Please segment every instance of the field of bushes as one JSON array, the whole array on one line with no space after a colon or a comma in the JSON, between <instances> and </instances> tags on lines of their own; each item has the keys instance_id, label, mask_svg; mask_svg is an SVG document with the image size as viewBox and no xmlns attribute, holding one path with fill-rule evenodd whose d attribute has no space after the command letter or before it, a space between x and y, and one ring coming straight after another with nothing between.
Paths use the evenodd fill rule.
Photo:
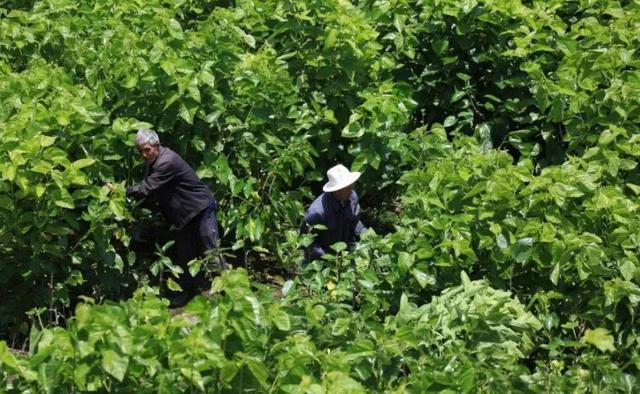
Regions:
<instances>
[{"instance_id":1,"label":"field of bushes","mask_svg":"<svg viewBox=\"0 0 640 394\"><path fill-rule=\"evenodd\" d=\"M640 175L640 1L634 0L96 0L0 0L0 392L160 392L387 393L468 392L637 392L640 385ZM161 216L126 198L124 188L145 176L133 142L137 128L156 128L163 144L181 154L218 198L223 251L234 268L213 279L210 297L198 296L180 313L170 312L165 295L177 270ZM305 266L300 262L310 236L298 233L305 209L321 189L327 169L340 162L364 174L356 186L368 231L351 251L343 244L334 245L335 254ZM208 261L194 261L189 271L209 270Z\"/></svg>"}]
</instances>

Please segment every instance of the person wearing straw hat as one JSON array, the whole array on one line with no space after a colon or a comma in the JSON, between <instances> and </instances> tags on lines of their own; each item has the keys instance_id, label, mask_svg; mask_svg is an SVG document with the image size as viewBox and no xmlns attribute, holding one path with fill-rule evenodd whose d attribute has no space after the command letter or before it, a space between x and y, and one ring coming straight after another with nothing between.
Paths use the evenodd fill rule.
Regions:
<instances>
[{"instance_id":1,"label":"person wearing straw hat","mask_svg":"<svg viewBox=\"0 0 640 394\"><path fill-rule=\"evenodd\" d=\"M330 246L338 242L343 242L351 246L366 228L361 221L357 194L353 188L354 183L358 180L361 174L360 172L352 172L344 166L340 164L333 167L327 171L328 182L323 187L323 193L313 201L305 215L302 227L302 232L307 232L312 225L323 225L327 229L316 233L314 241L305 252L305 260L308 262L319 258L326 253L332 252Z\"/></svg>"}]
</instances>

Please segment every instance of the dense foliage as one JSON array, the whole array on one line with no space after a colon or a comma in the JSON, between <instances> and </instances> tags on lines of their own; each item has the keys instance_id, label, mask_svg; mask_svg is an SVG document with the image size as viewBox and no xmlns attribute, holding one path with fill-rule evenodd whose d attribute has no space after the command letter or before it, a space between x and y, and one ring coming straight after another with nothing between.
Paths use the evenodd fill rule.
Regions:
<instances>
[{"instance_id":1,"label":"dense foliage","mask_svg":"<svg viewBox=\"0 0 640 394\"><path fill-rule=\"evenodd\" d=\"M0 388L17 392L127 391L134 387L142 392L227 391L302 392L554 391L634 392L640 381L640 334L637 321L640 299L640 134L640 3L636 0L487 0L237 1L192 0L6 1L0 3L0 340ZM140 127L156 127L163 142L181 154L211 187L221 205L219 213L229 260L251 267L224 272L212 285L213 297L197 297L182 314L170 315L156 285L175 271L165 239L144 233L161 219L124 199L124 186L143 177L143 164L136 160L131 136ZM337 256L300 267L301 247L309 240L297 234L303 211L320 186L326 169L340 161L364 173L358 186L367 223L373 228L351 252L336 244ZM297 276L275 288L254 281L251 262L283 267ZM25 354L14 351L25 341Z\"/></svg>"}]
</instances>

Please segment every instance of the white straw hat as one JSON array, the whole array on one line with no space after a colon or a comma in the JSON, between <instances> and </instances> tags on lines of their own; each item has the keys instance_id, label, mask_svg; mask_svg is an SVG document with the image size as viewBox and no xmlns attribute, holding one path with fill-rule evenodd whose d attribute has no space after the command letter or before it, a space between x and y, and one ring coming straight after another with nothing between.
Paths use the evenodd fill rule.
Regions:
<instances>
[{"instance_id":1,"label":"white straw hat","mask_svg":"<svg viewBox=\"0 0 640 394\"><path fill-rule=\"evenodd\" d=\"M323 186L323 192L333 192L344 188L354 183L358 180L361 175L361 172L351 172L344 166L340 164L333 167L327 171L327 176L329 181Z\"/></svg>"}]
</instances>

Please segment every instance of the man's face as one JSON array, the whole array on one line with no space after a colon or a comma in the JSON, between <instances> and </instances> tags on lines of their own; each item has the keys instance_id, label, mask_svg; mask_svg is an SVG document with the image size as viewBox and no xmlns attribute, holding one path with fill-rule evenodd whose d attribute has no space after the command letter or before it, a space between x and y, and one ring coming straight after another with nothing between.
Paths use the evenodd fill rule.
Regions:
<instances>
[{"instance_id":1,"label":"man's face","mask_svg":"<svg viewBox=\"0 0 640 394\"><path fill-rule=\"evenodd\" d=\"M337 199L341 201L345 201L349 200L350 197L353 190L353 185L350 185L342 189L335 191L334 194Z\"/></svg>"},{"instance_id":2,"label":"man's face","mask_svg":"<svg viewBox=\"0 0 640 394\"><path fill-rule=\"evenodd\" d=\"M160 150L160 145L158 144L154 145L147 143L137 146L139 154L145 162L149 163L153 161L158 155Z\"/></svg>"}]
</instances>

